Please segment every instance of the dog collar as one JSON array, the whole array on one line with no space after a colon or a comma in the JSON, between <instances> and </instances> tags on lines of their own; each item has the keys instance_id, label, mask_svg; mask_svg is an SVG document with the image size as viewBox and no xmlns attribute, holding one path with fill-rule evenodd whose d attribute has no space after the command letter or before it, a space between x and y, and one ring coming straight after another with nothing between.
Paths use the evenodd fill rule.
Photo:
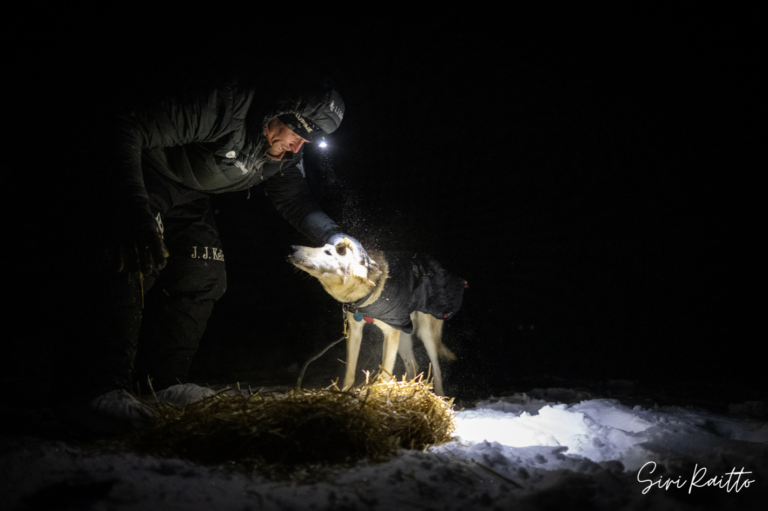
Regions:
<instances>
[{"instance_id":1,"label":"dog collar","mask_svg":"<svg viewBox=\"0 0 768 511\"><path fill-rule=\"evenodd\" d=\"M343 308L344 312L348 312L353 314L353 318L358 322L365 320L367 322L373 324L373 318L367 317L361 312L356 309L353 304L343 304Z\"/></svg>"}]
</instances>

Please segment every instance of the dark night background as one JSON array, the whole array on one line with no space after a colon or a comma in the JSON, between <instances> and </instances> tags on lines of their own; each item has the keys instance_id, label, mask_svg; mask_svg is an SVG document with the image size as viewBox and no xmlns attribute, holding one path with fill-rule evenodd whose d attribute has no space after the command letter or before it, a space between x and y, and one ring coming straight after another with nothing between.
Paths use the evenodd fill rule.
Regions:
<instances>
[{"instance_id":1,"label":"dark night background","mask_svg":"<svg viewBox=\"0 0 768 511\"><path fill-rule=\"evenodd\" d=\"M469 282L462 311L446 325L444 341L460 358L443 366L448 394L468 398L506 391L545 376L567 381L621 379L676 386L724 385L762 390L765 359L758 356L762 339L753 333L758 307L757 204L753 199L755 164L744 157L753 107L748 97L756 79L749 57L755 39L726 16L707 19L628 26L616 23L611 30L569 29L520 32L491 26L474 29L384 30L361 37L341 29L337 40L282 48L275 63L261 38L244 36L213 44L150 31L128 41L104 28L73 32L47 43L28 92L39 98L33 142L50 151L34 185L16 172L5 178L6 195L22 198L10 228L29 256L18 272L9 267L16 300L7 310L23 324L5 339L19 354L6 358L5 376L22 385L45 382L55 364L53 342L77 343L87 329L87 293L92 255L80 253L78 239L94 212L89 206L88 133L118 107L126 94L168 88L181 77L217 72L231 63L270 61L269 71L322 59L346 101L347 113L328 150L306 149L309 182L325 211L368 248L428 252ZM291 244L308 244L276 212L256 187L248 201L244 192L213 197L227 261L228 292L215 308L192 371L199 381L294 380L296 366L341 334L341 307L284 261ZM342 372L343 348L325 355L330 374L315 376L323 384Z\"/></svg>"}]
</instances>

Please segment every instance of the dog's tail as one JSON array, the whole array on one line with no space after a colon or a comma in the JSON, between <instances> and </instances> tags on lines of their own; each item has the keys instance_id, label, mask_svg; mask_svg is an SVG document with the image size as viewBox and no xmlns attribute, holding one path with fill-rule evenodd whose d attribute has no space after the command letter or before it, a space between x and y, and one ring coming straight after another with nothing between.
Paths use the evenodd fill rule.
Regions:
<instances>
[{"instance_id":1,"label":"dog's tail","mask_svg":"<svg viewBox=\"0 0 768 511\"><path fill-rule=\"evenodd\" d=\"M451 351L440 341L438 344L438 355L449 360L454 361L457 359L456 355Z\"/></svg>"}]
</instances>

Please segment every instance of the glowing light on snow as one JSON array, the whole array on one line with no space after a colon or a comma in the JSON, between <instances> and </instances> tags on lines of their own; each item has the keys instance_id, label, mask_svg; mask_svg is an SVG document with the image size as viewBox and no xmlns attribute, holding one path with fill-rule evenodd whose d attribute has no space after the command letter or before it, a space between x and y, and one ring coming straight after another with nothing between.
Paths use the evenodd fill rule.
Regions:
<instances>
[{"instance_id":1,"label":"glowing light on snow","mask_svg":"<svg viewBox=\"0 0 768 511\"><path fill-rule=\"evenodd\" d=\"M565 446L569 455L583 456L596 462L612 459L619 459L637 444L648 439L641 433L650 427L650 423L626 413L617 414L611 404L592 401L569 407L563 403L543 406L535 416L523 411L519 414L487 409L461 412L457 414L457 434L464 442L479 443L485 441L498 443L513 448L536 446Z\"/></svg>"},{"instance_id":2,"label":"glowing light on snow","mask_svg":"<svg viewBox=\"0 0 768 511\"><path fill-rule=\"evenodd\" d=\"M548 433L540 426L536 427L530 420L532 416L525 412L518 416L507 413L489 410L485 410L480 414L473 412L465 412L459 413L456 433L463 441L476 442L489 441L512 447L522 447L538 445L547 445L556 446L560 445L554 436Z\"/></svg>"},{"instance_id":3,"label":"glowing light on snow","mask_svg":"<svg viewBox=\"0 0 768 511\"><path fill-rule=\"evenodd\" d=\"M327 143L325 141L321 141L319 145L322 149L323 148L327 147Z\"/></svg>"}]
</instances>

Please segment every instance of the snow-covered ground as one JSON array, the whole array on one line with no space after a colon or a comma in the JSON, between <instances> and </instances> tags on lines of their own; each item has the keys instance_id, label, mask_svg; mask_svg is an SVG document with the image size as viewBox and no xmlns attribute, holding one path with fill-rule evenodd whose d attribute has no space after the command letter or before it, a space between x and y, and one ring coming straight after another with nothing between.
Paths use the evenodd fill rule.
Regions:
<instances>
[{"instance_id":1,"label":"snow-covered ground","mask_svg":"<svg viewBox=\"0 0 768 511\"><path fill-rule=\"evenodd\" d=\"M533 399L525 394L481 401L475 407L458 412L457 440L425 452L401 451L395 459L375 466L362 461L354 468L329 471L323 482L298 484L245 475L232 467L205 467L185 461L110 452L34 437L5 436L0 443L2 474L0 481L3 509L233 510L364 509L424 510L429 509L592 509L609 510L632 509L675 510L698 509L764 509L768 493L768 422L745 414L722 415L690 407L630 407L611 399L574 400L577 392L554 388L548 395L559 399ZM763 403L732 407L735 412L754 411Z\"/></svg>"}]
</instances>

